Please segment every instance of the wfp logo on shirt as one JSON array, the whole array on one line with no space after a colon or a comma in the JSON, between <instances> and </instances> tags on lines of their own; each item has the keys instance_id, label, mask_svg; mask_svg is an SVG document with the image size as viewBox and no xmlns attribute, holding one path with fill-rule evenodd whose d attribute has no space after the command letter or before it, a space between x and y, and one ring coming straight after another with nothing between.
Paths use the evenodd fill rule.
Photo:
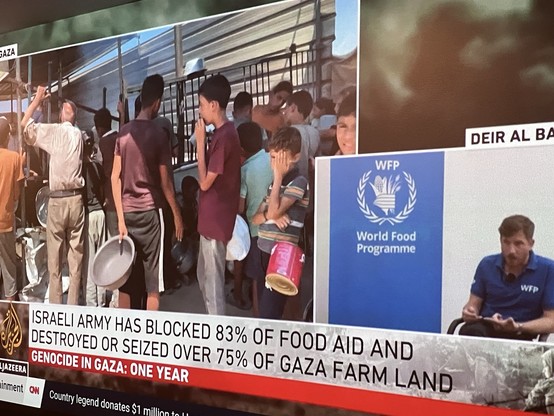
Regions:
<instances>
[{"instance_id":1,"label":"wfp logo on shirt","mask_svg":"<svg viewBox=\"0 0 554 416\"><path fill-rule=\"evenodd\" d=\"M408 172L398 170L401 163L397 160L375 160L376 169L374 173L371 169L363 174L359 181L357 192L357 201L359 208L362 213L370 222L380 225L387 223L393 225L402 223L408 218L414 209L417 201L417 190L415 180Z\"/></svg>"},{"instance_id":2,"label":"wfp logo on shirt","mask_svg":"<svg viewBox=\"0 0 554 416\"><path fill-rule=\"evenodd\" d=\"M522 292L526 292L533 293L533 294L539 292L539 287L532 285L523 285L522 283L521 288Z\"/></svg>"}]
</instances>

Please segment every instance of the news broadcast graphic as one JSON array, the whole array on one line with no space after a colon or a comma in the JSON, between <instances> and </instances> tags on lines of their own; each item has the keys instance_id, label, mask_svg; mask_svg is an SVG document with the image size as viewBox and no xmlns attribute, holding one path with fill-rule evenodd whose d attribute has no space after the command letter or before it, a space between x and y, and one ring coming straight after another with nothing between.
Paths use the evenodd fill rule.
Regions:
<instances>
[{"instance_id":1,"label":"news broadcast graphic","mask_svg":"<svg viewBox=\"0 0 554 416\"><path fill-rule=\"evenodd\" d=\"M491 406L506 409L524 409L526 395L540 378L542 364L541 357L551 347L532 343L462 338L455 336L290 322L278 322L161 312L153 315L145 311L102 309L95 310L61 305L18 305L17 312L23 342L28 342L28 352L17 346L12 352L19 370L28 368L28 375L2 374L1 400L51 408L54 402L67 409L81 408L88 414L98 410L121 411L125 414L170 415L169 404L136 396L136 390L113 392L93 389L103 388L109 391L112 384L126 379L147 382L158 389L178 389L184 394L188 389L202 388L242 395L299 402L359 412L381 412L395 402L402 404L390 413L401 414L410 406L420 405L430 414L471 408L472 414L487 414ZM1 302L2 318L13 315L13 304ZM64 384L67 373L79 375L73 385ZM191 409L191 415L201 407L183 403L183 409ZM3 345L2 356L9 355ZM10 334L17 331L11 325Z\"/></svg>"},{"instance_id":2,"label":"news broadcast graphic","mask_svg":"<svg viewBox=\"0 0 554 416\"><path fill-rule=\"evenodd\" d=\"M104 416L126 414L130 415L157 416L201 416L207 414L217 416L256 416L260 414L207 406L191 404L184 401L166 400L153 396L143 396L135 394L123 393L119 391L103 390L70 384L47 381L44 388L42 407L43 409L71 414L88 415L93 416L97 415Z\"/></svg>"},{"instance_id":3,"label":"news broadcast graphic","mask_svg":"<svg viewBox=\"0 0 554 416\"><path fill-rule=\"evenodd\" d=\"M330 191L331 196L330 215L333 220L330 224L329 265L330 277L329 322L382 328L416 330L427 332L440 332L442 255L443 153L428 153L339 159L331 160ZM403 305L396 308L390 305Z\"/></svg>"},{"instance_id":4,"label":"news broadcast graphic","mask_svg":"<svg viewBox=\"0 0 554 416\"><path fill-rule=\"evenodd\" d=\"M499 126L466 129L466 147L471 148L497 148L513 146L542 145L554 143L554 123L551 122L547 123L536 123L519 125Z\"/></svg>"},{"instance_id":5,"label":"news broadcast graphic","mask_svg":"<svg viewBox=\"0 0 554 416\"><path fill-rule=\"evenodd\" d=\"M467 301L477 266L483 257L501 252L498 228L504 218L516 214L525 215L535 223L534 253L551 258L554 251L554 221L548 213L554 202L554 194L544 191L554 176L548 167L554 155L554 147L548 145L538 146L531 144L496 148L455 149L354 156L346 158L322 158L317 161L318 168L316 215L319 219L316 239L314 312L316 322L444 333L454 319L461 317L461 311Z\"/></svg>"},{"instance_id":6,"label":"news broadcast graphic","mask_svg":"<svg viewBox=\"0 0 554 416\"><path fill-rule=\"evenodd\" d=\"M11 44L13 45L8 45L0 47L0 61L4 61L17 58L18 54L18 45L16 44Z\"/></svg>"}]
</instances>

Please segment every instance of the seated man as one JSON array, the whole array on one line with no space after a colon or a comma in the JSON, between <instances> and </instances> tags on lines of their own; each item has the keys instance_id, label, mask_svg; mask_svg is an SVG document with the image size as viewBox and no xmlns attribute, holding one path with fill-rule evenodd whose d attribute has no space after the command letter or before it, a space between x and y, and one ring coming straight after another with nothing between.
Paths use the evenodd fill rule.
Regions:
<instances>
[{"instance_id":1,"label":"seated man","mask_svg":"<svg viewBox=\"0 0 554 416\"><path fill-rule=\"evenodd\" d=\"M472 285L470 297L462 312L465 323L460 330L460 335L465 335L517 339L533 339L537 334L553 332L554 328L554 261L537 255L532 250L533 246L534 223L527 217L520 215L514 215L504 219L499 228L501 247L501 253L485 257L478 265Z\"/></svg>"}]
</instances>

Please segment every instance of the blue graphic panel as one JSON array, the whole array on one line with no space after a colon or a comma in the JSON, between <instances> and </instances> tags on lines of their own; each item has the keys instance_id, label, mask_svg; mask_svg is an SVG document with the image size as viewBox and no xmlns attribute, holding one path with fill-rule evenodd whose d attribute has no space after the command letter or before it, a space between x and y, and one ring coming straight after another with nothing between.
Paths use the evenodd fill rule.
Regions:
<instances>
[{"instance_id":1,"label":"blue graphic panel","mask_svg":"<svg viewBox=\"0 0 554 416\"><path fill-rule=\"evenodd\" d=\"M441 293L444 160L444 152L430 152L394 155L368 156L348 159L336 158L331 161L330 240L329 279L329 323L415 331L440 332L441 320Z\"/></svg>"}]
</instances>

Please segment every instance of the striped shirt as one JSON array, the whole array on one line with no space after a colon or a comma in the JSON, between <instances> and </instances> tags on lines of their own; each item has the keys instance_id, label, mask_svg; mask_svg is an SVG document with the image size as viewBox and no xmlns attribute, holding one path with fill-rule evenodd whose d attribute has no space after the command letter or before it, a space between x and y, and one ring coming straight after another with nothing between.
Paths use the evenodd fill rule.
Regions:
<instances>
[{"instance_id":1,"label":"striped shirt","mask_svg":"<svg viewBox=\"0 0 554 416\"><path fill-rule=\"evenodd\" d=\"M309 192L307 179L303 176L299 176L297 167L286 174L283 180L283 184L280 190L280 197L288 197L296 200L286 213L289 217L291 222L287 228L282 231L270 220L260 225L258 232L258 247L266 253L270 253L275 243L282 241L298 244L306 212L309 202ZM270 185L263 203L268 204L272 188L272 185Z\"/></svg>"}]
</instances>

